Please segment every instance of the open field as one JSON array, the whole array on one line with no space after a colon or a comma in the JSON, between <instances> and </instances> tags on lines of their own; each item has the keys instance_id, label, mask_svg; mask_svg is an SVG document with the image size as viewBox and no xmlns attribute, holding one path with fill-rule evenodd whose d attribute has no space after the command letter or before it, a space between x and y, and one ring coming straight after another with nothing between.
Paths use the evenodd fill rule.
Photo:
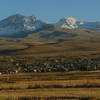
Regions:
<instances>
[{"instance_id":1,"label":"open field","mask_svg":"<svg viewBox=\"0 0 100 100\"><path fill-rule=\"evenodd\" d=\"M0 100L99 100L100 98L100 71L74 71L72 72L62 72L64 73L59 72L37 73L27 73L9 74L4 74L0 75Z\"/></svg>"}]
</instances>

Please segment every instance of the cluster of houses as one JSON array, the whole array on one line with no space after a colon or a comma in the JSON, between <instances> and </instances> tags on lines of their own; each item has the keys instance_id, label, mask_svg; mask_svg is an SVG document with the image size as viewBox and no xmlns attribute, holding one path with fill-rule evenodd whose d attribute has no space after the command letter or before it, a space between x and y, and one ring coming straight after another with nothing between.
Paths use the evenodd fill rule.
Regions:
<instances>
[{"instance_id":1,"label":"cluster of houses","mask_svg":"<svg viewBox=\"0 0 100 100\"><path fill-rule=\"evenodd\" d=\"M70 71L79 70L84 71L99 70L100 70L100 58L88 59L90 58L52 58L44 59L45 58L38 60L34 63L32 61L31 64L29 64L25 62L23 64L23 61L20 61L16 59L10 59L10 62L9 63L11 64L11 68L9 65L9 68L4 70L0 70L0 75L4 73L10 74L14 74L22 72L57 72Z\"/></svg>"}]
</instances>

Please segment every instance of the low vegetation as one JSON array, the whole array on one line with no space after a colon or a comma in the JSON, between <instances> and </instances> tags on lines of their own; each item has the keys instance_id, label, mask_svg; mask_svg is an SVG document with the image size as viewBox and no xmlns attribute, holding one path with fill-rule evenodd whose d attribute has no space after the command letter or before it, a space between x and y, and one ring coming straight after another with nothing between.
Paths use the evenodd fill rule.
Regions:
<instances>
[{"instance_id":1,"label":"low vegetation","mask_svg":"<svg viewBox=\"0 0 100 100\"><path fill-rule=\"evenodd\" d=\"M72 71L70 72L54 72L36 73L26 73L8 74L4 74L0 75L0 100L100 100L100 94L99 96L100 90L100 71Z\"/></svg>"}]
</instances>

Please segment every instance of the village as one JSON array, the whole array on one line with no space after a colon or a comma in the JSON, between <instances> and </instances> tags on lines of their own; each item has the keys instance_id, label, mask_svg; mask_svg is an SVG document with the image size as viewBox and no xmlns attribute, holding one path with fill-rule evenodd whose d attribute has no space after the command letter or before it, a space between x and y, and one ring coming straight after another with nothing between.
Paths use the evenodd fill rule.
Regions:
<instances>
[{"instance_id":1,"label":"village","mask_svg":"<svg viewBox=\"0 0 100 100\"><path fill-rule=\"evenodd\" d=\"M39 60L34 59L34 58L30 60L31 59L23 58L19 58L21 59L15 58L10 58L10 60L7 58L2 60L1 58L0 60L0 74L13 74L27 72L27 73L32 72L57 72L72 71L85 71L100 70L100 58L93 58L95 59L91 58L92 59L86 58L72 58L61 57L57 58L47 58L37 59Z\"/></svg>"}]
</instances>

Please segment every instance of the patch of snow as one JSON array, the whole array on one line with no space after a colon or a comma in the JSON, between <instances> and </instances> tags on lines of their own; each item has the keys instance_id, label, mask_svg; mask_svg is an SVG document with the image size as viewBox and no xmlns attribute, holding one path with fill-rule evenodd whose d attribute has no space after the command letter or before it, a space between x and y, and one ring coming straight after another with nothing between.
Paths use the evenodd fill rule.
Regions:
<instances>
[{"instance_id":1,"label":"patch of snow","mask_svg":"<svg viewBox=\"0 0 100 100\"><path fill-rule=\"evenodd\" d=\"M71 17L67 17L69 18L64 18L60 19L60 20L57 24L64 28L73 29L78 28L77 21L78 23L78 19Z\"/></svg>"}]
</instances>

